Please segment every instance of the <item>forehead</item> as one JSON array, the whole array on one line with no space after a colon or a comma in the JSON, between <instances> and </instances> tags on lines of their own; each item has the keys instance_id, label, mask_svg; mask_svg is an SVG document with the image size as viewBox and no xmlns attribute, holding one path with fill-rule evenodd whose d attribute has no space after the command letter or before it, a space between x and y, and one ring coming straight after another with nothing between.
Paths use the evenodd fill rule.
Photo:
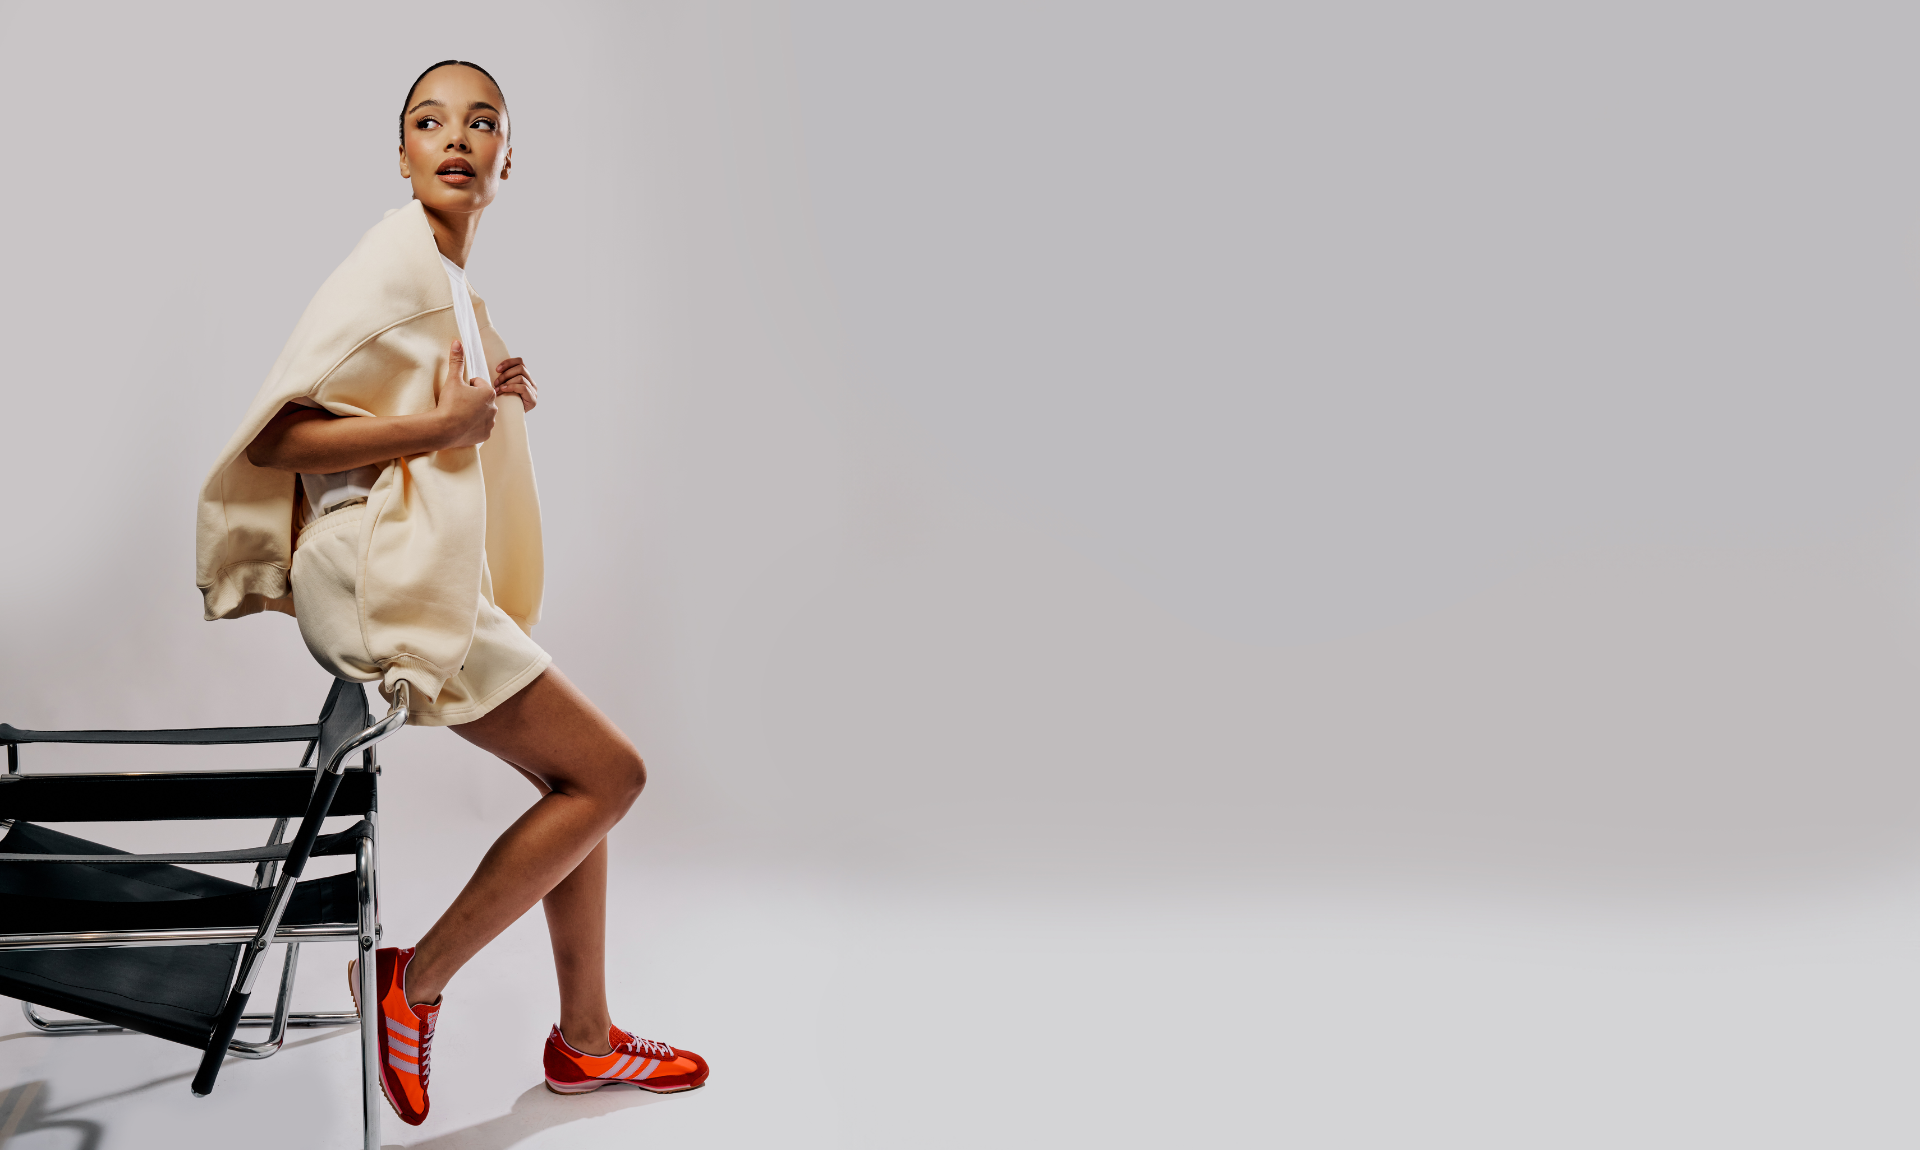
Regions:
<instances>
[{"instance_id":1,"label":"forehead","mask_svg":"<svg viewBox=\"0 0 1920 1150\"><path fill-rule=\"evenodd\" d=\"M432 71L418 83L409 102L409 109L428 99L436 100L451 108L463 109L477 102L485 102L504 110L504 99L497 87L482 73L461 65L450 65Z\"/></svg>"}]
</instances>

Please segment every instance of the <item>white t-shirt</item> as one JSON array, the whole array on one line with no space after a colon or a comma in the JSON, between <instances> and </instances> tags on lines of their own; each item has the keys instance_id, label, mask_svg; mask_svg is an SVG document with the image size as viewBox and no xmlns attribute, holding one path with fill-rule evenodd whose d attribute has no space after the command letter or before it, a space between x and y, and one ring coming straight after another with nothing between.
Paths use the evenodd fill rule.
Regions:
<instances>
[{"instance_id":1,"label":"white t-shirt","mask_svg":"<svg viewBox=\"0 0 1920 1150\"><path fill-rule=\"evenodd\" d=\"M477 378L484 384L490 384L492 375L480 337L469 286L464 270L442 253L440 257L450 285L457 329L466 358L466 367L469 378ZM301 474L300 478L312 517L317 518L329 507L344 500L368 497L384 466L375 464L329 474Z\"/></svg>"},{"instance_id":2,"label":"white t-shirt","mask_svg":"<svg viewBox=\"0 0 1920 1150\"><path fill-rule=\"evenodd\" d=\"M482 346L470 290L464 269L443 254L440 258L447 275L453 298L456 324L466 358L467 372L470 378L477 377L490 384L492 376L491 366L485 362L486 354Z\"/></svg>"}]
</instances>

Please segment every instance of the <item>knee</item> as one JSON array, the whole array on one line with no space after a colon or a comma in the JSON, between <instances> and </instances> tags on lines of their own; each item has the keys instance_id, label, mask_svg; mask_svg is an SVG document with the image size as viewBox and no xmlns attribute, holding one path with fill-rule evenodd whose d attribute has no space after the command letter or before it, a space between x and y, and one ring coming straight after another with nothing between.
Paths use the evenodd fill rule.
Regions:
<instances>
[{"instance_id":1,"label":"knee","mask_svg":"<svg viewBox=\"0 0 1920 1150\"><path fill-rule=\"evenodd\" d=\"M612 773L618 803L623 812L637 800L646 785L647 775L645 763L637 751L629 745L621 754Z\"/></svg>"}]
</instances>

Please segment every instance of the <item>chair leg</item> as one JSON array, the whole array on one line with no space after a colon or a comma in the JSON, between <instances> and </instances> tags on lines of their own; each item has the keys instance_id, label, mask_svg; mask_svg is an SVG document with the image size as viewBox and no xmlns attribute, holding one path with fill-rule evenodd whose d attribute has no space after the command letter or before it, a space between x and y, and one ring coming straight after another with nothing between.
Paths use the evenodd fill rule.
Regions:
<instances>
[{"instance_id":1,"label":"chair leg","mask_svg":"<svg viewBox=\"0 0 1920 1150\"><path fill-rule=\"evenodd\" d=\"M359 926L357 977L363 1072L363 1126L364 1150L381 1150L381 1112L385 1103L379 1080L379 1026L381 1015L378 1007L375 952L378 930L376 858L373 841L361 840L356 856Z\"/></svg>"},{"instance_id":2,"label":"chair leg","mask_svg":"<svg viewBox=\"0 0 1920 1150\"><path fill-rule=\"evenodd\" d=\"M251 1043L235 1040L229 1044L229 1053L245 1059L264 1059L278 1052L283 1043L297 967L300 943L288 943L279 991L268 1037L263 1042Z\"/></svg>"},{"instance_id":3,"label":"chair leg","mask_svg":"<svg viewBox=\"0 0 1920 1150\"><path fill-rule=\"evenodd\" d=\"M22 1012L28 1022L39 1032L52 1036L83 1034L136 1033L123 1027L84 1018L50 1020L39 1014L34 1004L22 1000ZM293 1012L287 1013L285 1026L290 1029L329 1028L359 1024L357 1011L339 1011ZM240 1021L242 1026L272 1026L275 1016L268 1014L245 1014Z\"/></svg>"},{"instance_id":4,"label":"chair leg","mask_svg":"<svg viewBox=\"0 0 1920 1150\"><path fill-rule=\"evenodd\" d=\"M125 1028L88 1019L62 1020L51 1020L41 1017L36 1011L34 1004L21 999L22 1013L30 1025L40 1032L53 1035L84 1034L126 1033Z\"/></svg>"}]
</instances>

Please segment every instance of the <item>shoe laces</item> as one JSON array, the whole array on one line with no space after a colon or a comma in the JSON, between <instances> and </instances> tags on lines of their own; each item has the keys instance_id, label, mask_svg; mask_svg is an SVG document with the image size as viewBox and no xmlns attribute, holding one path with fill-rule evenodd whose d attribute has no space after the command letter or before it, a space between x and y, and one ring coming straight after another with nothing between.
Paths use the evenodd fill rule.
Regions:
<instances>
[{"instance_id":1,"label":"shoe laces","mask_svg":"<svg viewBox=\"0 0 1920 1150\"><path fill-rule=\"evenodd\" d=\"M423 1090L428 1086L430 1075L430 1045L437 1022L438 1011L422 1020L418 1050L419 1079Z\"/></svg>"},{"instance_id":2,"label":"shoe laces","mask_svg":"<svg viewBox=\"0 0 1920 1150\"><path fill-rule=\"evenodd\" d=\"M636 1054L663 1061L674 1057L674 1049L667 1044L648 1039L630 1037L629 1041L618 1044L615 1048L619 1052Z\"/></svg>"}]
</instances>

